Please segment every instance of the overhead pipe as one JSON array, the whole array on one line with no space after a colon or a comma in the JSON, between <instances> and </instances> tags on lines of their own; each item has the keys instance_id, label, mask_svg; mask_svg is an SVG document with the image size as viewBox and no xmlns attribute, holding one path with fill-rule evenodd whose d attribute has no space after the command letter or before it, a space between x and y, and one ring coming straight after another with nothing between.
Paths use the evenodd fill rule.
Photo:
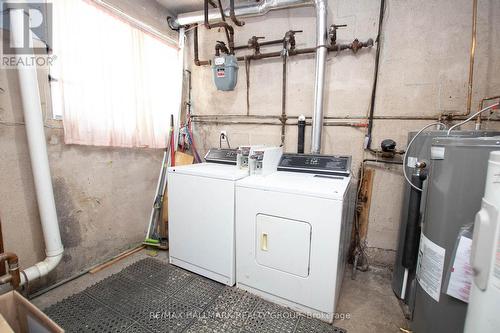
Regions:
<instances>
[{"instance_id":1,"label":"overhead pipe","mask_svg":"<svg viewBox=\"0 0 500 333\"><path fill-rule=\"evenodd\" d=\"M356 39L351 43L347 44L340 44L330 45L326 47L327 52L337 52L349 49L356 53L363 48L369 48L373 46L373 41L370 37L366 42L361 42ZM273 58L282 57L282 51L274 51L276 52L260 53L255 53L251 55L241 56L237 56L237 61L243 61L246 59L257 60L269 58ZM293 49L288 50L288 56L294 56L308 54L315 54L317 50L317 47L312 47L308 48L298 49ZM235 47L235 51L237 49L243 47ZM260 43L259 43L260 46L265 45ZM276 43L278 41L272 41ZM279 41L282 42L282 40Z\"/></svg>"},{"instance_id":2,"label":"overhead pipe","mask_svg":"<svg viewBox=\"0 0 500 333\"><path fill-rule=\"evenodd\" d=\"M283 126L281 121L276 122L268 120L269 121L261 121L241 120L207 119L192 119L193 124L194 123L212 125L262 125ZM328 121L323 123L324 126L339 126L343 127L366 128L368 123L362 121ZM300 121L294 121L292 122L288 121L284 126L298 126ZM311 125L311 121L306 121L305 123L306 127Z\"/></svg>"},{"instance_id":3,"label":"overhead pipe","mask_svg":"<svg viewBox=\"0 0 500 333\"><path fill-rule=\"evenodd\" d=\"M221 0L218 0L218 7L216 8L219 8L221 19L224 22L226 22L225 16L223 10ZM227 28L223 30L225 30L226 38L228 40L228 44L230 39L229 30Z\"/></svg>"},{"instance_id":4,"label":"overhead pipe","mask_svg":"<svg viewBox=\"0 0 500 333\"><path fill-rule=\"evenodd\" d=\"M246 23L238 20L235 13L235 9L234 0L230 0L230 17L233 22L236 25L241 27L242 26Z\"/></svg>"},{"instance_id":5,"label":"overhead pipe","mask_svg":"<svg viewBox=\"0 0 500 333\"><path fill-rule=\"evenodd\" d=\"M312 6L314 2L313 0L264 0L256 4L249 4L239 5L234 7L234 17L246 17L261 16L266 14L270 11L291 8L307 6ZM169 26L173 29L176 30L182 26L191 25L197 23L205 22L205 15L204 11L196 11L187 13L179 14L176 18L172 17L167 18ZM208 18L209 22L218 21L220 17L219 9L212 9L208 11ZM224 9L224 15L227 17L231 17L231 8L229 7Z\"/></svg>"},{"instance_id":6,"label":"overhead pipe","mask_svg":"<svg viewBox=\"0 0 500 333\"><path fill-rule=\"evenodd\" d=\"M226 114L222 115L218 114L207 114L205 115L192 115L191 117L194 119L211 119L228 118L235 119L240 118L247 119L245 118L266 119L280 119L281 116L275 115L259 115L237 114ZM438 118L435 116L375 116L371 119L378 120L385 120L396 121L403 120L407 121L412 120L435 120ZM324 116L323 118L326 120L370 120L365 116ZM490 122L500 122L500 119L492 118L487 120ZM467 119L463 117L460 117L456 120L462 120ZM307 119L311 119L311 117L307 117Z\"/></svg>"},{"instance_id":7,"label":"overhead pipe","mask_svg":"<svg viewBox=\"0 0 500 333\"><path fill-rule=\"evenodd\" d=\"M260 42L258 42L259 39L263 39L266 37L261 37L253 36L253 37L249 39L248 43L246 45L242 45L236 46L234 48L235 50L248 49L254 49L255 52L258 53L260 52L260 47L278 44L282 44L283 43L283 39L272 40Z\"/></svg>"},{"instance_id":8,"label":"overhead pipe","mask_svg":"<svg viewBox=\"0 0 500 333\"><path fill-rule=\"evenodd\" d=\"M229 51L230 54L234 54L234 30L232 26L230 26L226 21L225 23L224 15L221 14L223 21L210 24L208 17L209 10L208 7L208 0L204 0L204 26L208 29L217 28L215 27L223 28L225 29L226 35L228 39L228 43Z\"/></svg>"},{"instance_id":9,"label":"overhead pipe","mask_svg":"<svg viewBox=\"0 0 500 333\"><path fill-rule=\"evenodd\" d=\"M51 177L44 130L44 123L38 84L36 66L26 65L21 57L34 57L33 53L29 54L16 54L17 72L18 72L26 132L37 201L46 251L46 259L22 271L20 284L22 285L28 281L34 280L46 275L56 267L61 260L64 250L61 239ZM29 14L22 10L10 10L11 36L15 45L25 45L24 36L24 22L29 21Z\"/></svg>"},{"instance_id":10,"label":"overhead pipe","mask_svg":"<svg viewBox=\"0 0 500 333\"><path fill-rule=\"evenodd\" d=\"M324 91L325 75L325 68L328 49L327 41L328 37L327 16L327 0L315 0L314 3L316 11L316 56L315 79L314 101L314 105L312 127L311 154L320 154L323 122Z\"/></svg>"}]
</instances>

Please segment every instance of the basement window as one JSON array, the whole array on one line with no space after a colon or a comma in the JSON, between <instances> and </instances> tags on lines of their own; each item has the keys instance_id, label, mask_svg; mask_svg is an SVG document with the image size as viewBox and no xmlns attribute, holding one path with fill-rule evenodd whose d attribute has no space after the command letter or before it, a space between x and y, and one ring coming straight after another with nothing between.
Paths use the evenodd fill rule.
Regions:
<instances>
[{"instance_id":1,"label":"basement window","mask_svg":"<svg viewBox=\"0 0 500 333\"><path fill-rule=\"evenodd\" d=\"M182 77L181 53L175 42L160 33L152 33L112 11L92 1L72 0L72 1L53 1L53 54L56 58L50 70L50 83L54 118L63 120L65 143L74 144L102 146L166 148L171 114L177 119L180 108Z\"/></svg>"}]
</instances>

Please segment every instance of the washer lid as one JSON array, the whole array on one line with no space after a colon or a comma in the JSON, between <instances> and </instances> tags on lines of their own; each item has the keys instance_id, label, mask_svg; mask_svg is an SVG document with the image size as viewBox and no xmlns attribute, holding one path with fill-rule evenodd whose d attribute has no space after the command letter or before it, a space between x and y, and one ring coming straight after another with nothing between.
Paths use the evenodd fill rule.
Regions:
<instances>
[{"instance_id":1,"label":"washer lid","mask_svg":"<svg viewBox=\"0 0 500 333\"><path fill-rule=\"evenodd\" d=\"M168 173L174 173L197 176L204 177L227 180L238 180L248 176L249 172L248 169L241 169L234 165L229 165L213 163L201 163L197 164L178 166L168 168Z\"/></svg>"},{"instance_id":2,"label":"washer lid","mask_svg":"<svg viewBox=\"0 0 500 333\"><path fill-rule=\"evenodd\" d=\"M260 189L266 191L272 191L296 194L336 200L343 200L346 190L347 192L351 177L347 177L289 172L279 171L266 176L258 175L250 176L238 181L235 185L238 187Z\"/></svg>"}]
</instances>

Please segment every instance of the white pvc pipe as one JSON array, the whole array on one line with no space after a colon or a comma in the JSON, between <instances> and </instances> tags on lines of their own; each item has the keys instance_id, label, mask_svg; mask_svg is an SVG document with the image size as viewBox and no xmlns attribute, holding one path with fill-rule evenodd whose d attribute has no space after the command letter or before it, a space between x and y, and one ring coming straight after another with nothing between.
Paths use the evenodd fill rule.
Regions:
<instances>
[{"instance_id":1,"label":"white pvc pipe","mask_svg":"<svg viewBox=\"0 0 500 333\"><path fill-rule=\"evenodd\" d=\"M325 70L327 54L327 41L328 37L327 20L327 0L315 0L314 2L316 10L316 56L315 79L314 102L314 108L312 122L311 154L319 154L321 149L321 144L323 124L324 91L325 79Z\"/></svg>"},{"instance_id":2,"label":"white pvc pipe","mask_svg":"<svg viewBox=\"0 0 500 333\"><path fill-rule=\"evenodd\" d=\"M16 59L24 117L26 131L37 200L46 250L46 259L24 270L21 276L21 284L38 278L48 274L61 260L64 250L61 240L50 171L46 142L37 75L37 69L35 65L25 65L21 58L34 56L30 54L16 54ZM10 10L10 28L13 45L26 45L23 41L25 29L25 15L24 10Z\"/></svg>"}]
</instances>

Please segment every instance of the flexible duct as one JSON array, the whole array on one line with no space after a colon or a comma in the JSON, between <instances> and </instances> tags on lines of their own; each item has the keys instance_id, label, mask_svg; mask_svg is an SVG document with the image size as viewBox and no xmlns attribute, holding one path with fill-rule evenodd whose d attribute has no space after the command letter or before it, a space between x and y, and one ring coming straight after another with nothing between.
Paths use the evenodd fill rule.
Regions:
<instances>
[{"instance_id":1,"label":"flexible duct","mask_svg":"<svg viewBox=\"0 0 500 333\"><path fill-rule=\"evenodd\" d=\"M313 5L313 0L264 0L257 4L251 4L235 6L234 11L234 16L239 17L247 17L266 15L269 11L283 9ZM172 29L177 29L182 26L203 22L205 18L203 11L197 11L181 14L179 14L177 18L170 17L168 20L169 24ZM208 13L208 18L209 22L221 20L219 9L211 9ZM224 9L224 15L228 17L231 15L231 11L229 7Z\"/></svg>"},{"instance_id":2,"label":"flexible duct","mask_svg":"<svg viewBox=\"0 0 500 333\"><path fill-rule=\"evenodd\" d=\"M60 262L64 249L61 241L48 158L42 113L37 76L37 69L35 65L26 65L23 57L33 57L33 54L16 54L16 59L26 131L37 200L47 256L44 260L24 270L20 280L22 284L48 274ZM25 27L24 22L30 18L25 18L26 13L22 10L10 10L11 36L14 45L25 45L24 37Z\"/></svg>"}]
</instances>

